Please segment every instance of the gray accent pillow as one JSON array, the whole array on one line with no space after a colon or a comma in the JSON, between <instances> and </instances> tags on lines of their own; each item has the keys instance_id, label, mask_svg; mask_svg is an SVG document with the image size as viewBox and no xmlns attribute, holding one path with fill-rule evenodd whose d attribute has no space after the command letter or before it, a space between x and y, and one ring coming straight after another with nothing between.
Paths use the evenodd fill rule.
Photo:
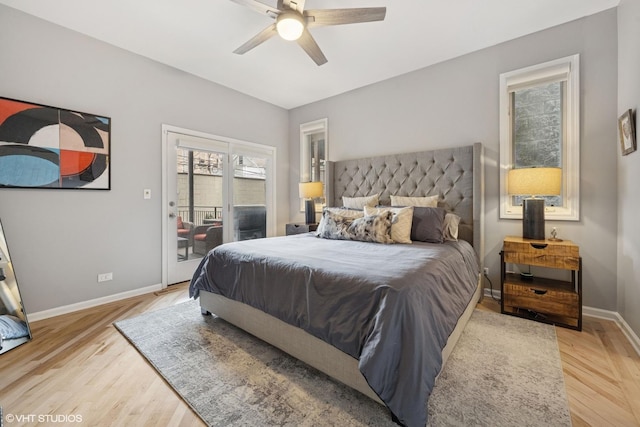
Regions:
<instances>
[{"instance_id":1,"label":"gray accent pillow","mask_svg":"<svg viewBox=\"0 0 640 427\"><path fill-rule=\"evenodd\" d=\"M322 232L318 234L319 237L327 239L346 240L353 240L378 243L393 243L391 236L391 226L393 214L390 210L379 215L372 215L359 218L346 218L326 210L323 212L324 226Z\"/></svg>"},{"instance_id":2,"label":"gray accent pillow","mask_svg":"<svg viewBox=\"0 0 640 427\"><path fill-rule=\"evenodd\" d=\"M444 222L446 211L444 208L434 207L414 207L413 214L411 232L411 240L433 243L443 243L445 238L444 233Z\"/></svg>"}]
</instances>

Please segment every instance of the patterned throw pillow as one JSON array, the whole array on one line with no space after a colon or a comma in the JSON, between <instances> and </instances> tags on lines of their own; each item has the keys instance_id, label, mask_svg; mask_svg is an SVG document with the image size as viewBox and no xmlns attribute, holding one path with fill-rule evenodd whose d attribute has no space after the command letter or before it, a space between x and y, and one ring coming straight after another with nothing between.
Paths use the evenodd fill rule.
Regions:
<instances>
[{"instance_id":1,"label":"patterned throw pillow","mask_svg":"<svg viewBox=\"0 0 640 427\"><path fill-rule=\"evenodd\" d=\"M392 218L391 237L395 243L400 243L411 244L412 219L414 207L377 207L373 208L366 206L364 210L366 216L368 215L380 214L387 211L392 212Z\"/></svg>"},{"instance_id":2,"label":"patterned throw pillow","mask_svg":"<svg viewBox=\"0 0 640 427\"><path fill-rule=\"evenodd\" d=\"M339 239L341 240L348 239L348 233L347 231L349 226L354 219L342 216L328 209L325 209L319 226L317 232L318 237L329 239Z\"/></svg>"},{"instance_id":3,"label":"patterned throw pillow","mask_svg":"<svg viewBox=\"0 0 640 427\"><path fill-rule=\"evenodd\" d=\"M342 217L326 210L323 214L325 221L323 231L318 236L326 239L347 240L354 240L367 242L384 243L393 243L391 236L391 230L392 212L388 211L378 215L366 216L354 219Z\"/></svg>"},{"instance_id":4,"label":"patterned throw pillow","mask_svg":"<svg viewBox=\"0 0 640 427\"><path fill-rule=\"evenodd\" d=\"M329 211L334 214L347 219L353 219L365 216L363 210L358 210L339 207L325 207L321 218L316 231L316 235L319 236L322 234L325 228L326 221L325 216L326 218L325 212Z\"/></svg>"}]
</instances>

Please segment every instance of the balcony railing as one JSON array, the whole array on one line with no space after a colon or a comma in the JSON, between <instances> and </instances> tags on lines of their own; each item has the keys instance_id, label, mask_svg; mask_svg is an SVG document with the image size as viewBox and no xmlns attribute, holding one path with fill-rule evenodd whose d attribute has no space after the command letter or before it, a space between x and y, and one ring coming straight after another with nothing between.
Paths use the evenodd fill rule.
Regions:
<instances>
[{"instance_id":1,"label":"balcony railing","mask_svg":"<svg viewBox=\"0 0 640 427\"><path fill-rule=\"evenodd\" d=\"M202 206L194 208L194 218L190 218L189 211L189 207L183 206L178 208L178 214L182 219L183 221L187 221L192 222L196 225L202 225L209 221L204 221L207 220L222 219L222 206L208 207L202 207Z\"/></svg>"}]
</instances>

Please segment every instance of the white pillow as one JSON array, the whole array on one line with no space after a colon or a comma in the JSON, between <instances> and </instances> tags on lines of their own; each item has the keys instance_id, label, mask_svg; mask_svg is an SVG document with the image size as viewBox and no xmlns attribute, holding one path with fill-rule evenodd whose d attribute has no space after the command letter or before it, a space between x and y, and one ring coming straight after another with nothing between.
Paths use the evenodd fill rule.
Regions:
<instances>
[{"instance_id":1,"label":"white pillow","mask_svg":"<svg viewBox=\"0 0 640 427\"><path fill-rule=\"evenodd\" d=\"M390 211L393 213L391 228L391 237L394 242L399 243L412 243L411 238L411 230L413 215L413 207L394 208L390 207L377 208L366 206L365 205L364 212L366 216L377 215Z\"/></svg>"},{"instance_id":2,"label":"white pillow","mask_svg":"<svg viewBox=\"0 0 640 427\"><path fill-rule=\"evenodd\" d=\"M437 207L439 195L424 197L415 197L395 196L391 196L391 206L405 206L428 207Z\"/></svg>"},{"instance_id":3,"label":"white pillow","mask_svg":"<svg viewBox=\"0 0 640 427\"><path fill-rule=\"evenodd\" d=\"M356 209L362 209L366 206L374 207L379 204L379 194L374 194L376 195L361 197L347 197L343 196L343 205L345 208Z\"/></svg>"},{"instance_id":4,"label":"white pillow","mask_svg":"<svg viewBox=\"0 0 640 427\"><path fill-rule=\"evenodd\" d=\"M458 215L452 213L448 213L445 215L443 227L444 240L454 241L458 241L458 229L459 223L461 219Z\"/></svg>"},{"instance_id":5,"label":"white pillow","mask_svg":"<svg viewBox=\"0 0 640 427\"><path fill-rule=\"evenodd\" d=\"M316 235L320 236L324 232L325 218L324 211L328 211L343 218L347 218L354 219L364 217L364 211L360 210L348 209L340 207L325 207L321 218L316 231Z\"/></svg>"}]
</instances>

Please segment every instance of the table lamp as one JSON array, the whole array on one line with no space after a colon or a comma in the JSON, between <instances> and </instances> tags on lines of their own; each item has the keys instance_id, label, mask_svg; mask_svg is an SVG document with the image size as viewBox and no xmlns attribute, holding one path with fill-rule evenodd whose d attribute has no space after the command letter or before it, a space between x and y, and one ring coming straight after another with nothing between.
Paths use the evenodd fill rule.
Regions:
<instances>
[{"instance_id":1,"label":"table lamp","mask_svg":"<svg viewBox=\"0 0 640 427\"><path fill-rule=\"evenodd\" d=\"M545 240L545 220L544 216L545 204L545 199L536 196L552 196L561 194L562 172L561 168L545 167L532 167L530 168L518 168L509 170L507 179L508 187L508 193L511 195L523 195L528 197L523 200L523 238L539 240Z\"/></svg>"},{"instance_id":2,"label":"table lamp","mask_svg":"<svg viewBox=\"0 0 640 427\"><path fill-rule=\"evenodd\" d=\"M315 211L315 204L314 199L323 196L323 182L304 182L299 184L299 197L305 199L305 220L306 224L316 224Z\"/></svg>"}]
</instances>

